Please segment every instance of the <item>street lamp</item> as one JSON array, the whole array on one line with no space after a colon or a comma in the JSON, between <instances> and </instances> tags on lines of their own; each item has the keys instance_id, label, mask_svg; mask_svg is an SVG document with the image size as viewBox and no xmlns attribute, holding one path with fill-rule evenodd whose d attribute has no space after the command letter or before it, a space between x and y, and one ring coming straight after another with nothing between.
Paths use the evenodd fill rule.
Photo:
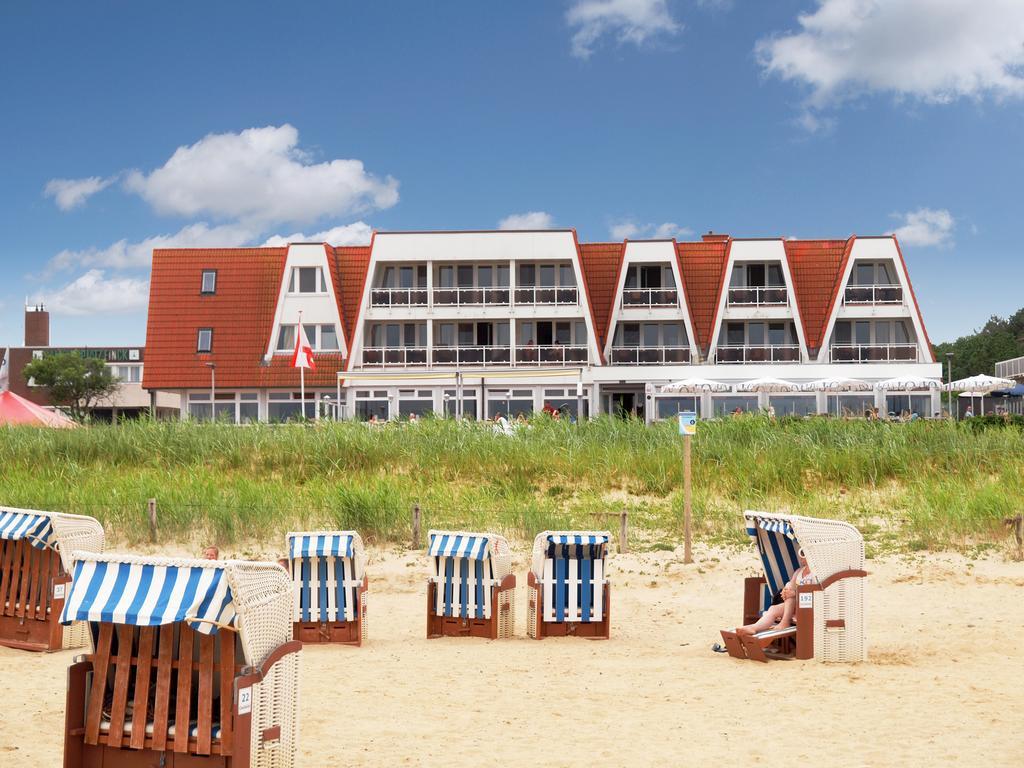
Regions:
<instances>
[{"instance_id":1,"label":"street lamp","mask_svg":"<svg viewBox=\"0 0 1024 768\"><path fill-rule=\"evenodd\" d=\"M211 369L211 386L210 390L211 404L211 421L215 421L215 374L216 364L212 362L205 362L204 364Z\"/></svg>"},{"instance_id":2,"label":"street lamp","mask_svg":"<svg viewBox=\"0 0 1024 768\"><path fill-rule=\"evenodd\" d=\"M954 353L951 351L946 353L947 363L947 384L952 383L951 364ZM952 390L947 391L947 407L950 417L955 420L952 403Z\"/></svg>"}]
</instances>

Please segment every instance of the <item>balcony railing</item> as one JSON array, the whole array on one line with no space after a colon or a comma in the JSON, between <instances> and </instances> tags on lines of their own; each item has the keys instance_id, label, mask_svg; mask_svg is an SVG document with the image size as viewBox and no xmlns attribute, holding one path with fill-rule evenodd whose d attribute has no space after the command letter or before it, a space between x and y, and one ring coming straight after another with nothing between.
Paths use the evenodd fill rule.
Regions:
<instances>
[{"instance_id":1,"label":"balcony railing","mask_svg":"<svg viewBox=\"0 0 1024 768\"><path fill-rule=\"evenodd\" d=\"M375 307L382 306L425 306L428 302L428 291L424 288L373 288L371 292L371 306Z\"/></svg>"},{"instance_id":2,"label":"balcony railing","mask_svg":"<svg viewBox=\"0 0 1024 768\"><path fill-rule=\"evenodd\" d=\"M407 367L426 366L428 362L428 356L426 347L389 347L385 348L363 348L363 367L384 367L388 366Z\"/></svg>"},{"instance_id":3,"label":"balcony railing","mask_svg":"<svg viewBox=\"0 0 1024 768\"><path fill-rule=\"evenodd\" d=\"M899 285L865 285L863 286L849 286L845 289L843 302L847 305L903 304L903 288Z\"/></svg>"},{"instance_id":4,"label":"balcony railing","mask_svg":"<svg viewBox=\"0 0 1024 768\"><path fill-rule=\"evenodd\" d=\"M519 287L514 290L514 296L516 304L553 305L578 305L578 289L574 287Z\"/></svg>"},{"instance_id":5,"label":"balcony railing","mask_svg":"<svg viewBox=\"0 0 1024 768\"><path fill-rule=\"evenodd\" d=\"M585 363L588 359L587 347L582 345L555 345L533 346L516 346L516 365L525 365L566 364Z\"/></svg>"},{"instance_id":6,"label":"balcony railing","mask_svg":"<svg viewBox=\"0 0 1024 768\"><path fill-rule=\"evenodd\" d=\"M674 288L632 288L623 290L620 306L633 308L640 307L669 307L678 305L678 291Z\"/></svg>"},{"instance_id":7,"label":"balcony railing","mask_svg":"<svg viewBox=\"0 0 1024 768\"><path fill-rule=\"evenodd\" d=\"M487 288L463 288L435 288L433 292L433 302L435 306L481 306L485 305L504 306L509 305L510 291L509 287Z\"/></svg>"},{"instance_id":8,"label":"balcony railing","mask_svg":"<svg viewBox=\"0 0 1024 768\"><path fill-rule=\"evenodd\" d=\"M1003 378L1020 378L1024 377L1024 357L1019 357L1008 360L995 363L995 376Z\"/></svg>"},{"instance_id":9,"label":"balcony railing","mask_svg":"<svg viewBox=\"0 0 1024 768\"><path fill-rule=\"evenodd\" d=\"M662 365L687 364L691 362L690 351L689 347L644 347L612 346L610 363L626 365Z\"/></svg>"},{"instance_id":10,"label":"balcony railing","mask_svg":"<svg viewBox=\"0 0 1024 768\"><path fill-rule=\"evenodd\" d=\"M722 364L762 363L800 363L800 347L796 344L779 345L719 346L715 352L716 362Z\"/></svg>"},{"instance_id":11,"label":"balcony railing","mask_svg":"<svg viewBox=\"0 0 1024 768\"><path fill-rule=\"evenodd\" d=\"M727 300L728 306L783 306L788 305L788 289L783 286L753 286L749 287L732 287L728 289Z\"/></svg>"},{"instance_id":12,"label":"balcony railing","mask_svg":"<svg viewBox=\"0 0 1024 768\"><path fill-rule=\"evenodd\" d=\"M897 344L863 344L847 345L833 344L830 348L830 358L833 363L895 362L916 362L918 358L918 345L914 343L901 343Z\"/></svg>"},{"instance_id":13,"label":"balcony railing","mask_svg":"<svg viewBox=\"0 0 1024 768\"><path fill-rule=\"evenodd\" d=\"M507 346L499 346L473 345L475 346L451 347L434 347L432 354L433 365L442 366L454 366L459 367L495 364L508 366L511 362L511 348Z\"/></svg>"}]
</instances>

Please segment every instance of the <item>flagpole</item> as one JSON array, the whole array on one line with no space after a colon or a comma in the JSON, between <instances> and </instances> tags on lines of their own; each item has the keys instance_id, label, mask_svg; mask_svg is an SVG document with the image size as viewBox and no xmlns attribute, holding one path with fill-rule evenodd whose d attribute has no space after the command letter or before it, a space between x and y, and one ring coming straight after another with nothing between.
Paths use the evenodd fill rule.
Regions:
<instances>
[{"instance_id":1,"label":"flagpole","mask_svg":"<svg viewBox=\"0 0 1024 768\"><path fill-rule=\"evenodd\" d=\"M305 394L304 377L305 365L300 367L300 401L301 417L304 421L306 417L305 410ZM296 339L297 349L301 348L302 341L304 340L302 321L302 310L298 311L298 323L296 329Z\"/></svg>"}]
</instances>

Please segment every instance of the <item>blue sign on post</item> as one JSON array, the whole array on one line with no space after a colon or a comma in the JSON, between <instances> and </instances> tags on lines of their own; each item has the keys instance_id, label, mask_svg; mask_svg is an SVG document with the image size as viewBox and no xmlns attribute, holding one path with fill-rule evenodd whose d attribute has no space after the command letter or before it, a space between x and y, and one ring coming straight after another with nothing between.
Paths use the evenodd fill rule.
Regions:
<instances>
[{"instance_id":1,"label":"blue sign on post","mask_svg":"<svg viewBox=\"0 0 1024 768\"><path fill-rule=\"evenodd\" d=\"M685 412L679 412L678 416L679 420L679 434L686 437L696 435L697 413L687 411Z\"/></svg>"}]
</instances>

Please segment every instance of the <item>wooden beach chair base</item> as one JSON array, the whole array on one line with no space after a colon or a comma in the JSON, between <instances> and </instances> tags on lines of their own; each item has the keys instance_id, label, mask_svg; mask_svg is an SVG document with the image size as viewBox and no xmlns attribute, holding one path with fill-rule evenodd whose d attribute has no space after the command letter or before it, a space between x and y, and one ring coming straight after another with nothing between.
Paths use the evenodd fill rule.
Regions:
<instances>
[{"instance_id":1,"label":"wooden beach chair base","mask_svg":"<svg viewBox=\"0 0 1024 768\"><path fill-rule=\"evenodd\" d=\"M601 621L592 622L570 621L556 622L543 622L543 593L540 582L531 570L528 574L528 635L539 640L545 637L559 637L572 636L590 639L610 639L610 585L606 582L603 587L603 608Z\"/></svg>"},{"instance_id":2,"label":"wooden beach chair base","mask_svg":"<svg viewBox=\"0 0 1024 768\"><path fill-rule=\"evenodd\" d=\"M41 550L32 546L28 540L0 541L0 645L16 649L43 652L59 651L64 648L65 629L58 621L64 604L64 594L70 578L64 573L58 553L52 550Z\"/></svg>"},{"instance_id":3,"label":"wooden beach chair base","mask_svg":"<svg viewBox=\"0 0 1024 768\"><path fill-rule=\"evenodd\" d=\"M366 611L368 580L364 577L362 585L358 589L358 614L356 618L350 621L320 622L293 622L293 638L300 641L304 644L318 644L323 643L352 645L357 647L361 646L365 638L366 626Z\"/></svg>"},{"instance_id":4,"label":"wooden beach chair base","mask_svg":"<svg viewBox=\"0 0 1024 768\"><path fill-rule=\"evenodd\" d=\"M514 617L514 592L516 581L514 574L509 574L497 585L491 586L491 617L487 619L472 619L455 616L436 616L437 582L428 581L427 598L427 638L431 639L448 636L455 637L477 637L492 639L511 637L513 633Z\"/></svg>"},{"instance_id":5,"label":"wooden beach chair base","mask_svg":"<svg viewBox=\"0 0 1024 768\"><path fill-rule=\"evenodd\" d=\"M740 635L734 631L720 630L724 645L729 655L735 658L742 659L746 659L747 657Z\"/></svg>"},{"instance_id":6,"label":"wooden beach chair base","mask_svg":"<svg viewBox=\"0 0 1024 768\"><path fill-rule=\"evenodd\" d=\"M784 629L776 630L769 630L753 635L739 635L747 658L766 663L771 658L792 658L792 654L786 653L779 649L773 649L776 643L780 643L796 637L797 631L796 625Z\"/></svg>"}]
</instances>

